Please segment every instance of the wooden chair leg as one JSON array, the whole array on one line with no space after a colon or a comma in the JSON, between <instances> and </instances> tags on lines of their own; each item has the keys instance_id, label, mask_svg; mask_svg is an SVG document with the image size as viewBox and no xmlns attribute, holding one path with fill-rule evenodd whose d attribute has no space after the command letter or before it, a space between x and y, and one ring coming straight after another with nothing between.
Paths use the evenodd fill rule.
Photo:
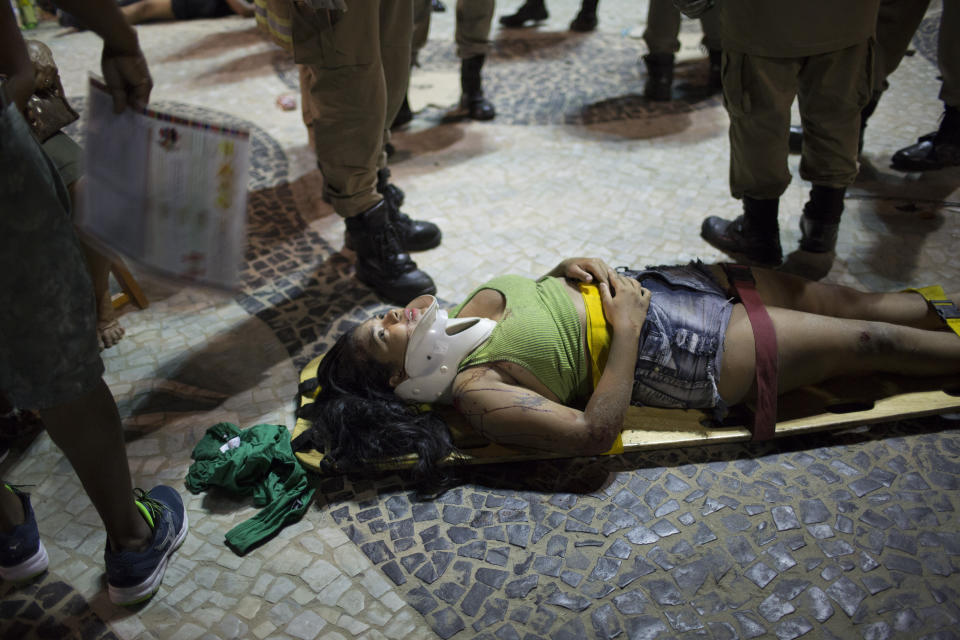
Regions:
<instances>
[{"instance_id":1,"label":"wooden chair leg","mask_svg":"<svg viewBox=\"0 0 960 640\"><path fill-rule=\"evenodd\" d=\"M111 301L114 309L117 309L132 301L139 309L144 309L149 306L149 302L139 285L133 276L122 261L119 259L111 264L111 271L123 291L113 295Z\"/></svg>"}]
</instances>

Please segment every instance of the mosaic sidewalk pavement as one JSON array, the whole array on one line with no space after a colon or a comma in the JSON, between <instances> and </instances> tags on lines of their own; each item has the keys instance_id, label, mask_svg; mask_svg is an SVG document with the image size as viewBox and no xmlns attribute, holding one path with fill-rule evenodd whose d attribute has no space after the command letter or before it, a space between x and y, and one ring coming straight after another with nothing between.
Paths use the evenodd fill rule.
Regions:
<instances>
[{"instance_id":1,"label":"mosaic sidewalk pavement","mask_svg":"<svg viewBox=\"0 0 960 640\"><path fill-rule=\"evenodd\" d=\"M182 487L193 445L215 422L292 424L297 371L344 329L384 305L352 279L352 256L341 250L343 224L319 198L319 180L298 111L284 113L275 106L277 96L297 93L295 67L242 18L141 26L159 108L251 128L254 151L249 196L250 241L240 294L230 297L143 280L152 306L123 315L127 336L104 355L108 380L124 419L132 472L139 484L169 483L182 489L193 529L153 602L132 611L112 606L103 592L103 535L96 515L63 457L43 433L22 437L0 469L5 479L30 485L52 568L37 584L0 587L0 637L165 639L514 638L958 638L960 432L954 419L932 418L767 445L714 447L598 459L492 466L457 473L450 489L428 501L398 475L313 479L320 493L304 519L241 559L223 546L224 533L256 512L250 501L215 492L193 496ZM718 97L702 95L703 61L680 64L676 101L654 105L639 98L644 80L637 67L645 3L601 2L599 30L586 36L565 31L578 2L552 0L551 19L535 30L499 31L484 74L499 115L490 123L448 122L446 105L430 102L395 139L394 180L406 190L409 212L442 225L444 244L416 258L436 278L443 301L456 302L478 282L503 271L539 276L565 254L598 254L619 265L721 259L695 235L704 214L736 214L726 186L726 118ZM874 290L959 281L960 169L905 175L886 168L891 153L937 125L935 48L937 1L868 127L861 177L850 192L836 259L827 265L793 251L789 268ZM46 24L39 32L59 62L66 90L81 111L86 73L97 68L100 48L91 33L67 33ZM452 12L437 14L413 84L456 83ZM806 187L798 178L782 199L784 247L794 247ZM698 27L684 23L683 43L697 42Z\"/></svg>"}]
</instances>

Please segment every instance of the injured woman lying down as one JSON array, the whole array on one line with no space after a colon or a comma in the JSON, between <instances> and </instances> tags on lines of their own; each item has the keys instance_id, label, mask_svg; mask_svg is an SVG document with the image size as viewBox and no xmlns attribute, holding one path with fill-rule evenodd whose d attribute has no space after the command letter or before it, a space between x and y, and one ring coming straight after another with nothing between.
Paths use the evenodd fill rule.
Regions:
<instances>
[{"instance_id":1,"label":"injured woman lying down","mask_svg":"<svg viewBox=\"0 0 960 640\"><path fill-rule=\"evenodd\" d=\"M505 274L479 286L464 302L446 313L432 296L420 296L404 308L373 317L341 336L318 365L319 395L301 417L311 420L326 444L326 455L346 467L412 452L419 455L419 473L430 477L453 446L447 427L424 403L450 403L483 437L505 446L576 455L605 453L618 438L628 405L707 410L720 419L731 405L757 399L755 336L751 321L724 267L695 263L641 270L612 269L600 258L570 258L538 280ZM753 287L774 326L770 344L779 364L773 385L779 394L836 376L881 372L920 376L960 374L960 338L948 329L935 308L917 292L868 293L753 267ZM960 293L938 303L943 308L960 303Z\"/></svg>"}]
</instances>

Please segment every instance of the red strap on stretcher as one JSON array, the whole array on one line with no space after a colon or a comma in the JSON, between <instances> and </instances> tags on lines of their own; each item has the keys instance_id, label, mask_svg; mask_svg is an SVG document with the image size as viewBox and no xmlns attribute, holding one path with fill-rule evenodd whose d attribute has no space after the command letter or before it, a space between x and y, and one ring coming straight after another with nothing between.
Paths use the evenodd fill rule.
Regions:
<instances>
[{"instance_id":1,"label":"red strap on stretcher","mask_svg":"<svg viewBox=\"0 0 960 640\"><path fill-rule=\"evenodd\" d=\"M735 264L723 264L729 281L736 291L746 310L754 334L756 357L756 378L757 396L752 433L754 442L773 438L776 422L778 378L778 355L775 330L771 319L755 287L755 280L749 267Z\"/></svg>"}]
</instances>

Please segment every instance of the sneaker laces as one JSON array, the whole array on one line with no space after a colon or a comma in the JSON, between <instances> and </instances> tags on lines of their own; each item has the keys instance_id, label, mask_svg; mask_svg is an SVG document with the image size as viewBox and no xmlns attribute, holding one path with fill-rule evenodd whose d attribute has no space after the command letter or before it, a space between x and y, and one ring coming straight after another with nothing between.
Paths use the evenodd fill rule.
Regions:
<instances>
[{"instance_id":1,"label":"sneaker laces","mask_svg":"<svg viewBox=\"0 0 960 640\"><path fill-rule=\"evenodd\" d=\"M152 530L154 529L156 520L161 516L163 511L168 509L167 505L151 497L143 490L135 487L134 492L136 505Z\"/></svg>"}]
</instances>

